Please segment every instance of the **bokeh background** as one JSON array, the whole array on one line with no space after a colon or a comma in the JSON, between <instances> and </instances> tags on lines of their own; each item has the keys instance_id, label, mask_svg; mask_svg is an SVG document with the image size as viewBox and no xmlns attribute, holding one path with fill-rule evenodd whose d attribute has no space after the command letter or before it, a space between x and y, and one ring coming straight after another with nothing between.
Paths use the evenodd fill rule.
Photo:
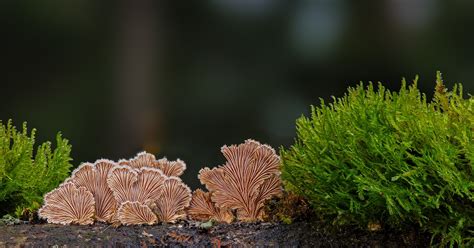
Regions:
<instances>
[{"instance_id":1,"label":"bokeh background","mask_svg":"<svg viewBox=\"0 0 474 248\"><path fill-rule=\"evenodd\" d=\"M263 0L156 1L152 0L114 1L80 0L60 1L48 0L40 1L4 0L0 2L1 88L0 120L6 121L11 118L18 127L24 121L38 129L38 141L52 140L58 130L72 142L74 165L104 157L112 159L128 158L145 149L159 157L182 158L189 165L183 179L194 188L199 186L197 172L201 167L218 165L224 162L219 149L223 144L238 144L250 137L278 148L291 146L295 135L294 119L309 112L309 105L319 103L319 98L328 99L332 96L342 96L348 86L363 81L382 82L393 90L398 88L402 77L412 80L418 73L420 88L430 96L433 89L436 70L441 70L449 87L455 82L462 82L466 92L474 92L474 1L408 0L353 1L345 0L315 0L299 1Z\"/></svg>"}]
</instances>

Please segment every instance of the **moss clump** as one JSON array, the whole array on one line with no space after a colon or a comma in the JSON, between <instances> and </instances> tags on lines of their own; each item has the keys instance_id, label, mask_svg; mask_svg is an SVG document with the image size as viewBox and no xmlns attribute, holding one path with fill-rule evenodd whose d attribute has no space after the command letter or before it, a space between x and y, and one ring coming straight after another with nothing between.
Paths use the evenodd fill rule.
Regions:
<instances>
[{"instance_id":1,"label":"moss clump","mask_svg":"<svg viewBox=\"0 0 474 248\"><path fill-rule=\"evenodd\" d=\"M426 96L417 89L417 78L408 88L403 80L400 92L391 92L379 84L377 88L370 84L366 87L361 84L354 88L349 88L348 93L341 98L333 98L333 102L327 105L323 100L320 107L312 107L311 117L302 117L297 120L297 138L294 145L289 149L281 151L282 163L282 175L288 189L304 196L309 200L318 215L334 224L356 224L365 229L372 223L380 223L391 228L401 228L407 225L417 224L424 230L431 232L435 241L441 240L442 244L474 246L473 230L474 226L474 144L473 140L474 120L473 98L463 99L462 85L455 85L452 91L446 91L439 72L433 101L427 101Z\"/></svg>"},{"instance_id":2,"label":"moss clump","mask_svg":"<svg viewBox=\"0 0 474 248\"><path fill-rule=\"evenodd\" d=\"M10 120L5 126L0 120L0 213L5 213L22 212L23 207L33 211L41 207L43 195L56 187L68 176L71 167L70 158L71 147L66 139L63 139L59 133L56 138L56 148L52 151L50 142L46 142L40 145L34 154L35 135L36 131L34 128L28 135L26 123L23 124L23 130L20 132L13 126Z\"/></svg>"},{"instance_id":3,"label":"moss clump","mask_svg":"<svg viewBox=\"0 0 474 248\"><path fill-rule=\"evenodd\" d=\"M265 214L263 218L264 221L278 222L282 222L286 224L290 224L295 221L307 219L312 216L312 210L309 205L309 204L302 196L291 193L285 191L281 196L275 196L265 202L264 209Z\"/></svg>"}]
</instances>

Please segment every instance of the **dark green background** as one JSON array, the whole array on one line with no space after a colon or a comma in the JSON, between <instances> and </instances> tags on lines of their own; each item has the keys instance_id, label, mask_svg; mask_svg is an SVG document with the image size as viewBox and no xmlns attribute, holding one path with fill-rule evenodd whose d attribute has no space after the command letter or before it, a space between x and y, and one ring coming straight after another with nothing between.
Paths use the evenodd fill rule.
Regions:
<instances>
[{"instance_id":1,"label":"dark green background","mask_svg":"<svg viewBox=\"0 0 474 248\"><path fill-rule=\"evenodd\" d=\"M68 1L34 1L6 0L0 2L1 88L0 120L13 119L18 127L25 119L31 127L39 128L38 140L52 139L60 129L73 145L74 165L104 157L114 159L129 157L144 149L171 159L180 158L187 162L188 169L183 178L193 187L198 187L197 172L201 167L218 165L224 162L219 149L223 144L239 143L250 137L277 147L290 145L295 135L294 121L302 114L309 112L309 105L319 103L319 97L342 96L347 86L363 81L383 81L390 89L397 89L401 78L413 79L416 74L421 76L420 88L430 95L433 89L436 69L443 72L449 86L456 82L464 82L465 92L472 92L474 85L474 32L474 1L409 0L395 1L293 1L271 0L153 1L149 0L119 1L76 0Z\"/></svg>"}]
</instances>

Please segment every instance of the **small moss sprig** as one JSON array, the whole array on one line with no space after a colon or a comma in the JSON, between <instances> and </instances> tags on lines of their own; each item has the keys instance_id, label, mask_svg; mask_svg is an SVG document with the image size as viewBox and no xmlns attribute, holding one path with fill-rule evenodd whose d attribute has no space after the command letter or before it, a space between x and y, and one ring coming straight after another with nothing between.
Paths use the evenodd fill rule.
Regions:
<instances>
[{"instance_id":1,"label":"small moss sprig","mask_svg":"<svg viewBox=\"0 0 474 248\"><path fill-rule=\"evenodd\" d=\"M449 92L445 87L439 72L433 101L428 101L426 96L417 89L418 78L408 87L404 79L399 93L386 90L381 83L376 87L371 83L366 86L362 84L350 89L342 98L334 98L332 103L326 104L322 99L319 107L312 107L311 117L302 117L297 120L297 138L292 148L281 150L282 164L282 176L288 189L308 198L316 212L329 222L336 224L357 224L364 228L376 224L393 228L400 228L406 225L416 224L433 234L433 242L440 240L442 244L473 246L474 240L472 231L474 227L474 153L473 131L474 127L474 100L470 97L464 100L461 85L457 85Z\"/></svg>"},{"instance_id":2,"label":"small moss sprig","mask_svg":"<svg viewBox=\"0 0 474 248\"><path fill-rule=\"evenodd\" d=\"M70 146L67 140L62 138L59 132L56 137L56 147L53 151L51 147L51 142L46 142L38 146L35 153L35 128L28 134L27 124L24 122L22 131L18 131L12 124L11 119L4 125L0 120L0 212L5 213L12 213L15 211L20 214L22 209L27 208L34 211L41 206L43 195L58 186L69 174L71 166L70 161L71 144Z\"/></svg>"}]
</instances>

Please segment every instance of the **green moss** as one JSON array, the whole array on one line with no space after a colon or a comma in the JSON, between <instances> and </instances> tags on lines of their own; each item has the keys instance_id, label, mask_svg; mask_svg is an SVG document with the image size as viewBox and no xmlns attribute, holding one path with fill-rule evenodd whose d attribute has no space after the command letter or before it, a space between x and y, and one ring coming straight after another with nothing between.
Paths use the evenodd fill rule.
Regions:
<instances>
[{"instance_id":1,"label":"green moss","mask_svg":"<svg viewBox=\"0 0 474 248\"><path fill-rule=\"evenodd\" d=\"M46 142L38 146L34 153L35 135L36 131L34 128L29 134L25 122L22 131L17 131L10 120L5 126L0 120L0 213L8 213L19 212L19 209L28 208L35 211L42 203L43 195L56 187L68 176L71 166L70 162L71 160L70 155L71 147L66 139L63 139L59 133L56 138L56 148L52 151L50 142Z\"/></svg>"},{"instance_id":2,"label":"green moss","mask_svg":"<svg viewBox=\"0 0 474 248\"><path fill-rule=\"evenodd\" d=\"M474 126L473 98L463 99L461 84L454 86L453 91L446 91L439 72L433 101L430 101L417 88L417 79L408 87L403 79L401 89L397 92L392 92L386 89L380 84L375 88L372 83L365 87L362 83L354 88L349 88L348 93L341 98L333 98L333 102L328 104L322 101L319 107L312 107L311 117L302 117L297 120L297 138L294 145L289 149L281 151L282 163L282 175L287 188L307 198L316 212L326 220L334 224L356 224L365 228L371 223L381 223L390 227L399 228L415 224L432 233L435 241L439 237L443 244L473 246L474 242L472 231L474 227L474 150L473 134Z\"/></svg>"},{"instance_id":3,"label":"green moss","mask_svg":"<svg viewBox=\"0 0 474 248\"><path fill-rule=\"evenodd\" d=\"M7 225L13 225L20 224L20 220L8 214L6 215L4 215L0 220L0 226Z\"/></svg>"}]
</instances>

